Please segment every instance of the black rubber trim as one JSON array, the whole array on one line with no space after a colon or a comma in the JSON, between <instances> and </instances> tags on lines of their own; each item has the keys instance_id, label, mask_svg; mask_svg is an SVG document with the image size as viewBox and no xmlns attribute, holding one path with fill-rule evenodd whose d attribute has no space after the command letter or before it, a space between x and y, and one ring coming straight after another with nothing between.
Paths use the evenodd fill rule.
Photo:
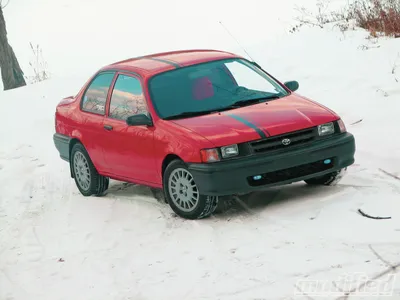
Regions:
<instances>
[{"instance_id":1,"label":"black rubber trim","mask_svg":"<svg viewBox=\"0 0 400 300\"><path fill-rule=\"evenodd\" d=\"M349 133L344 133L329 139L315 142L303 147L278 153L256 154L233 160L210 163L189 163L188 168L192 174L201 194L220 196L252 192L263 188L291 183L323 175L345 168L354 163L355 145L355 140L353 135ZM331 158L335 164L328 170L323 171L296 178L293 178L270 184L255 186L249 184L248 179L253 176L287 169Z\"/></svg>"},{"instance_id":2,"label":"black rubber trim","mask_svg":"<svg viewBox=\"0 0 400 300\"><path fill-rule=\"evenodd\" d=\"M141 79L143 79L143 76L136 72L126 70L119 68L109 68L111 69L106 69L99 72L94 76L98 77L96 76L105 72L112 72L119 73L117 72L133 75ZM89 86L92 82L92 81L87 85Z\"/></svg>"},{"instance_id":3,"label":"black rubber trim","mask_svg":"<svg viewBox=\"0 0 400 300\"><path fill-rule=\"evenodd\" d=\"M71 139L71 138L65 135L57 133L56 132L53 136L53 139L55 146L59 153L61 158L64 160L69 162L69 146Z\"/></svg>"},{"instance_id":4,"label":"black rubber trim","mask_svg":"<svg viewBox=\"0 0 400 300\"><path fill-rule=\"evenodd\" d=\"M267 135L258 127L254 124L247 120L237 115L233 114L223 114L225 115L235 119L236 120L248 126L256 131L262 139L268 138L267 137Z\"/></svg>"},{"instance_id":5,"label":"black rubber trim","mask_svg":"<svg viewBox=\"0 0 400 300\"><path fill-rule=\"evenodd\" d=\"M178 63L164 59L157 58L153 57L146 57L146 59L154 60L157 61L161 62L174 66L175 68L179 68L182 66L178 64Z\"/></svg>"}]
</instances>

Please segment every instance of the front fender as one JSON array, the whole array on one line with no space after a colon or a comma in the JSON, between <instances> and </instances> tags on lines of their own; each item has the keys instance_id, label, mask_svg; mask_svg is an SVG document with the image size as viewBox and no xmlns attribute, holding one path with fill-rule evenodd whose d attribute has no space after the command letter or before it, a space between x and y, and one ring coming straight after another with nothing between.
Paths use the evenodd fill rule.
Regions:
<instances>
[{"instance_id":1,"label":"front fender","mask_svg":"<svg viewBox=\"0 0 400 300\"><path fill-rule=\"evenodd\" d=\"M154 137L154 143L157 173L162 177L162 168L165 158L169 155L173 155L177 156L185 162L188 163L200 163L201 161L200 149L213 148L214 146L210 141L198 134L188 130L185 128L171 123L163 122L159 122Z\"/></svg>"}]
</instances>

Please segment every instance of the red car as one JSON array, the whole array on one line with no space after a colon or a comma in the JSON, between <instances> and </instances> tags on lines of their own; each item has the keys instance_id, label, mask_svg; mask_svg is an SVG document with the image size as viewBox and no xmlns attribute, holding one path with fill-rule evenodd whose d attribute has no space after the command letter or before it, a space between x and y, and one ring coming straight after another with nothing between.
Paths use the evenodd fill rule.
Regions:
<instances>
[{"instance_id":1,"label":"red car","mask_svg":"<svg viewBox=\"0 0 400 300\"><path fill-rule=\"evenodd\" d=\"M270 186L287 184L304 180L308 184L328 185L338 180L345 169L354 162L355 140L337 114L322 105L294 93L300 85L294 80L283 84L261 68L258 64L231 53L212 50L190 50L155 54L121 61L102 68L84 85L77 95L63 99L56 107L54 143L62 158L70 163L70 172L83 196L104 195L109 186L109 178L163 189L166 201L179 216L189 219L205 218L213 213L221 196L247 193Z\"/></svg>"}]
</instances>

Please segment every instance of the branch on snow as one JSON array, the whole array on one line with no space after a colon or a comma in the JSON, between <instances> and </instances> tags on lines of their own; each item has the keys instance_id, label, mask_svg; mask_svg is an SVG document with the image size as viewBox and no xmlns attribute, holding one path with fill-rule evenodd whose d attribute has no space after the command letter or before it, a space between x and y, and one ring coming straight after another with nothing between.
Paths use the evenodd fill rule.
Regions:
<instances>
[{"instance_id":1,"label":"branch on snow","mask_svg":"<svg viewBox=\"0 0 400 300\"><path fill-rule=\"evenodd\" d=\"M381 217L377 216L377 217L369 215L365 213L360 209L358 209L358 211L362 216L373 219L391 219L390 215L389 217Z\"/></svg>"},{"instance_id":2,"label":"branch on snow","mask_svg":"<svg viewBox=\"0 0 400 300\"><path fill-rule=\"evenodd\" d=\"M370 250L372 251L375 256L385 264L385 265L389 267L385 270L379 273L369 280L366 281L361 284L357 287L347 292L344 296L340 296L337 300L347 300L351 295L372 283L376 280L390 273L394 273L398 271L400 267L400 263L392 264L386 260L373 249L371 245L369 245Z\"/></svg>"},{"instance_id":3,"label":"branch on snow","mask_svg":"<svg viewBox=\"0 0 400 300\"><path fill-rule=\"evenodd\" d=\"M360 119L356 121L350 124L350 125L354 125L359 123L363 121L363 119Z\"/></svg>"},{"instance_id":4,"label":"branch on snow","mask_svg":"<svg viewBox=\"0 0 400 300\"><path fill-rule=\"evenodd\" d=\"M385 265L393 269L395 269L395 266L393 265L382 257L381 255L377 253L377 251L373 248L371 244L369 245L368 245L370 249L376 257L384 263L385 263Z\"/></svg>"},{"instance_id":5,"label":"branch on snow","mask_svg":"<svg viewBox=\"0 0 400 300\"><path fill-rule=\"evenodd\" d=\"M386 171L382 169L379 169L380 171L391 177L395 179L400 180L400 177L392 173Z\"/></svg>"},{"instance_id":6,"label":"branch on snow","mask_svg":"<svg viewBox=\"0 0 400 300\"><path fill-rule=\"evenodd\" d=\"M365 293L365 288L373 283L377 280L390 273L396 273L400 267L400 263L393 264L388 261L381 256L372 246L373 245L368 245L373 254L388 267L388 268L374 276L370 279L365 281L357 286L347 291L342 289L333 281L332 283L338 292L342 293L344 294L335 299L338 300L346 300L353 295L360 291L360 292ZM315 300L310 295L305 292L297 285L295 285L295 289L302 293L300 294L309 300ZM318 295L321 296L320 292L318 292Z\"/></svg>"}]
</instances>

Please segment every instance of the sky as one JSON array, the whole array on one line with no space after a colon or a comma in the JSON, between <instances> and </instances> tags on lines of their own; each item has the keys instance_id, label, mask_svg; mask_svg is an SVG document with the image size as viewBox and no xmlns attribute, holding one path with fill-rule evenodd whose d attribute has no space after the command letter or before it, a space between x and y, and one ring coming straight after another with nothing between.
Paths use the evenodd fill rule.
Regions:
<instances>
[{"instance_id":1,"label":"sky","mask_svg":"<svg viewBox=\"0 0 400 300\"><path fill-rule=\"evenodd\" d=\"M106 10L98 8L98 2L93 0L12 0L4 12L9 33L8 37L24 70L29 69L30 52L29 42L40 45L51 72L56 75L66 75L73 76L84 71L90 73L105 64L127 58L155 52L192 48L211 48L236 52L241 55L245 54L225 29L226 27L244 47L250 47L263 41L272 40L286 33L293 22L295 0L276 1L268 0L229 1L223 0L184 1L180 0L162 1L137 0L133 1L123 0L110 1L110 5ZM102 45L115 43L115 49L106 56L101 51ZM307 0L314 4L316 0Z\"/></svg>"},{"instance_id":2,"label":"sky","mask_svg":"<svg viewBox=\"0 0 400 300\"><path fill-rule=\"evenodd\" d=\"M95 0L11 0L4 12L8 33L8 39L26 76L33 76L33 70L30 64L35 58L29 45L39 46L51 77L77 81L77 86L100 68L111 63L125 59L152 53L186 49L213 49L229 51L259 61L268 61L268 56L274 44L289 36L289 31L297 22L294 18L299 15L295 8L300 5L296 0L277 1L273 0L220 0L216 1L210 0L195 1L183 0L158 1L140 0L122 0L108 1L109 6L105 8ZM302 0L301 6L313 11L317 9L317 2L321 0ZM345 0L322 0L330 2L329 8L341 7ZM111 52L109 44L114 45ZM265 52L259 52L263 48Z\"/></svg>"}]
</instances>

